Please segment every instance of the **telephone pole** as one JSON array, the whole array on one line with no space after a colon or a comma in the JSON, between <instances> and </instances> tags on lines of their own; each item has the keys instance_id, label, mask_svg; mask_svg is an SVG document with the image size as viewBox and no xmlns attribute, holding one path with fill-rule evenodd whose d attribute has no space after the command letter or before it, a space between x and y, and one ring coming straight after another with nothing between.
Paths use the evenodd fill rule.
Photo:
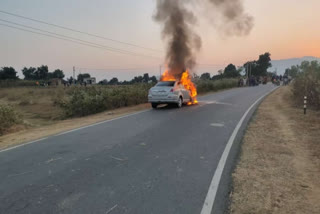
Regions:
<instances>
[{"instance_id":1,"label":"telephone pole","mask_svg":"<svg viewBox=\"0 0 320 214\"><path fill-rule=\"evenodd\" d=\"M75 79L75 66L73 66L73 79Z\"/></svg>"}]
</instances>

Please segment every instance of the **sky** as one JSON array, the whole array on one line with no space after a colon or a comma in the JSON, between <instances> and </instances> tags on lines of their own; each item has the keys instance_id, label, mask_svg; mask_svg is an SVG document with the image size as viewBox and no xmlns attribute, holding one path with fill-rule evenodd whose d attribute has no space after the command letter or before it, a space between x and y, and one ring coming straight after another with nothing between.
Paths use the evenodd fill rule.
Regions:
<instances>
[{"instance_id":1,"label":"sky","mask_svg":"<svg viewBox=\"0 0 320 214\"><path fill-rule=\"evenodd\" d=\"M76 74L88 72L99 80L117 77L121 80L127 80L147 72L151 75L159 75L161 66L164 62L166 44L161 37L161 26L153 21L152 16L155 11L156 0L67 0L0 0L0 10L55 24L143 47L141 48L73 32L15 17L0 12L0 62L0 67L11 66L19 71L24 67L37 67L44 64L49 66L50 71L57 69L62 69L68 77L72 75L74 65ZM213 73L231 63L239 66L249 60L257 59L260 54L270 52L274 60L308 56L320 57L320 29L318 25L320 18L319 7L320 9L320 0L266 0L244 0L245 11L254 17L254 27L248 36L238 37L225 37L212 24L210 20L203 17L201 11L195 11L198 16L198 22L195 30L202 38L203 47L197 55L198 64L194 72L200 74L206 72ZM87 41L104 46L123 50L131 53L125 54L87 46L6 27L1 24L9 24L1 20L13 22Z\"/></svg>"}]
</instances>

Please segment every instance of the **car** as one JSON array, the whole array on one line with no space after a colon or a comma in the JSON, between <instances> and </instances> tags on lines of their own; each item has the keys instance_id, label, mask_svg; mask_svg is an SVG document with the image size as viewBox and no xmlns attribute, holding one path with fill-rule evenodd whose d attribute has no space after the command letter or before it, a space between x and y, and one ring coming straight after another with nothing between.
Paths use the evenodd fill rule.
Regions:
<instances>
[{"instance_id":1,"label":"car","mask_svg":"<svg viewBox=\"0 0 320 214\"><path fill-rule=\"evenodd\" d=\"M183 104L185 104L193 101L192 97L190 95L190 91L185 88L183 84L179 81L163 81L159 82L153 87L149 90L148 98L148 102L151 103L152 108L156 108L160 104L174 104L179 108L181 108Z\"/></svg>"}]
</instances>

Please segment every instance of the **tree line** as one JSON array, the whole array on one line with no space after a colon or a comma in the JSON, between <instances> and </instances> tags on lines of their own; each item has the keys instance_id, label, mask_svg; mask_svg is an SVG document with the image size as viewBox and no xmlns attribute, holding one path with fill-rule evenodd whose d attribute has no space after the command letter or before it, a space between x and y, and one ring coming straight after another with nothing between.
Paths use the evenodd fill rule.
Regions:
<instances>
[{"instance_id":1,"label":"tree line","mask_svg":"<svg viewBox=\"0 0 320 214\"><path fill-rule=\"evenodd\" d=\"M24 80L46 80L55 78L62 79L65 77L63 70L57 69L52 72L49 72L48 66L44 65L41 66L36 68L34 67L28 67L30 68L25 67L21 70L24 76ZM18 72L12 67L4 67L0 69L0 80L18 80L19 78L17 75Z\"/></svg>"},{"instance_id":2,"label":"tree line","mask_svg":"<svg viewBox=\"0 0 320 214\"><path fill-rule=\"evenodd\" d=\"M127 85L139 83L157 83L157 79L156 76L150 76L148 75L150 74L146 73L141 76L135 76L132 80L128 81L119 81L118 78L115 77L109 80L105 79L99 82L99 84L104 85Z\"/></svg>"},{"instance_id":3,"label":"tree line","mask_svg":"<svg viewBox=\"0 0 320 214\"><path fill-rule=\"evenodd\" d=\"M57 69L50 73L47 65L43 65L37 68L33 67L28 67L30 68L25 67L22 69L22 73L24 76L24 80L43 81L49 80L54 78L63 79L65 76L64 72L60 69ZM123 84L146 83L150 83L148 82L156 83L158 79L154 76L150 76L147 72L141 76L135 76L132 80L128 81L120 81L115 77L109 80L105 79L99 82L99 84L104 85L114 85ZM0 80L18 80L19 78L17 75L18 72L12 67L2 67L0 70ZM89 73L84 73L78 75L75 80L72 76L66 80L71 84L80 83L84 82L84 79L92 77Z\"/></svg>"},{"instance_id":4,"label":"tree line","mask_svg":"<svg viewBox=\"0 0 320 214\"><path fill-rule=\"evenodd\" d=\"M139 83L157 83L157 79L155 76L151 76L151 78L148 73L146 73L141 76L135 76L132 80L128 81L119 81L119 79L115 77L114 77L109 80L105 79L101 80L98 84L103 85L129 85ZM91 78L91 75L88 73L84 73L82 74L78 74L77 79L75 79L72 77L68 78L67 81L69 84L80 83L84 82L84 79Z\"/></svg>"},{"instance_id":5,"label":"tree line","mask_svg":"<svg viewBox=\"0 0 320 214\"><path fill-rule=\"evenodd\" d=\"M265 76L269 75L267 70L272 66L271 63L271 54L268 52L265 53L260 55L258 60L249 61L244 64L244 65L237 68L234 64L230 64L223 69L224 70L219 70L217 75L211 76L211 74L209 73L203 73L199 78L203 80L214 80L226 78L236 78L240 77L242 72L244 72L244 76L252 76L256 77Z\"/></svg>"},{"instance_id":6,"label":"tree line","mask_svg":"<svg viewBox=\"0 0 320 214\"><path fill-rule=\"evenodd\" d=\"M196 76L198 78L205 80L214 80L226 78L239 78L244 71L244 76L252 76L256 77L269 75L268 68L272 66L271 63L271 54L267 52L260 55L258 60L248 61L244 65L237 68L234 64L230 64L223 69L218 71L218 74L213 76L209 73L203 73L200 77ZM59 69L54 70L53 72L49 72L48 66L44 65L36 68L34 67L25 67L21 70L24 76L24 80L47 80L55 78L62 79L66 76L63 71ZM150 76L146 73L140 76L135 76L132 80L128 81L120 81L115 77L109 80L105 79L99 82L99 84L104 85L126 85L138 83L150 83L148 82L156 83L158 79L154 76ZM17 71L12 67L4 67L0 69L0 80L5 80L7 79L16 80L20 78L17 75ZM77 79L72 78L74 77L67 78L67 82L71 84L78 83L82 83L85 78L89 78L92 76L88 73L78 74ZM293 66L291 69L286 69L288 70L285 72L296 73L298 68Z\"/></svg>"}]
</instances>

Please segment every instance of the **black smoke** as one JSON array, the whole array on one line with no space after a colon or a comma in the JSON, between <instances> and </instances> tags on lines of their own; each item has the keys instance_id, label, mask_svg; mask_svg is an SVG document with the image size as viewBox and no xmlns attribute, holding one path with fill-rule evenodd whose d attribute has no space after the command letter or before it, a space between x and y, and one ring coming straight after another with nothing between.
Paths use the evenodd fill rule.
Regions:
<instances>
[{"instance_id":1,"label":"black smoke","mask_svg":"<svg viewBox=\"0 0 320 214\"><path fill-rule=\"evenodd\" d=\"M177 78L180 78L182 73L187 69L192 70L196 63L195 53L200 50L202 44L200 36L195 33L194 29L197 22L197 19L193 11L187 3L192 3L197 4L199 0L157 0L157 5L156 12L153 19L163 25L162 35L164 39L168 41L166 56L166 61L168 64L169 72ZM220 16L226 24L226 33L229 35L235 35L239 36L248 34L251 30L253 26L253 18L245 13L243 7L242 0L206 0L213 7L214 11L220 12Z\"/></svg>"},{"instance_id":2,"label":"black smoke","mask_svg":"<svg viewBox=\"0 0 320 214\"><path fill-rule=\"evenodd\" d=\"M186 3L190 1L182 0L157 0L157 10L154 19L162 24L163 24L163 38L168 40L168 44L166 56L170 74L174 75L176 78L180 78L181 74L187 69L191 69L194 67L195 63L194 51L200 50L201 46L201 39L192 29L196 22L196 18L192 12L186 8Z\"/></svg>"},{"instance_id":3,"label":"black smoke","mask_svg":"<svg viewBox=\"0 0 320 214\"><path fill-rule=\"evenodd\" d=\"M219 13L220 21L221 25L218 27L220 31L224 31L225 34L229 36L241 36L248 35L251 31L254 25L254 18L251 16L245 13L243 4L243 0L208 0L215 11ZM215 16L216 18L219 16Z\"/></svg>"}]
</instances>

